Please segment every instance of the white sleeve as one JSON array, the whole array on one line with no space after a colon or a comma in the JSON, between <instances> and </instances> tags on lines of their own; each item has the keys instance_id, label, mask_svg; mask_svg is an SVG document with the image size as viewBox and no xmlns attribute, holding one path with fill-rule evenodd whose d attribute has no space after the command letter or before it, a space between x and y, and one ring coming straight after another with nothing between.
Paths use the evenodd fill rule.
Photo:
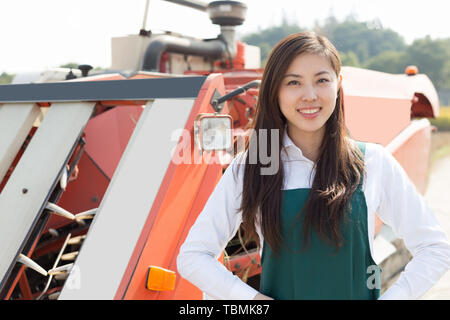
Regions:
<instances>
[{"instance_id":1,"label":"white sleeve","mask_svg":"<svg viewBox=\"0 0 450 320\"><path fill-rule=\"evenodd\" d=\"M412 260L408 263L398 279L380 298L380 300L389 299L403 300L408 299L417 299L429 290L450 268L450 244L446 235L435 216L402 167L392 155L383 146L377 145L380 162L380 203L377 213L382 221L392 227L396 235L404 241L406 247L413 256Z\"/></svg>"},{"instance_id":2,"label":"white sleeve","mask_svg":"<svg viewBox=\"0 0 450 320\"><path fill-rule=\"evenodd\" d=\"M240 206L242 185L242 180L238 174L237 156L228 166L189 232L185 241L181 247L177 259L177 267L179 274L208 295L216 299L233 300L251 300L259 292L245 283L217 260L228 243L235 235L242 220L241 212L237 211ZM236 171L236 180L233 172Z\"/></svg>"}]
</instances>

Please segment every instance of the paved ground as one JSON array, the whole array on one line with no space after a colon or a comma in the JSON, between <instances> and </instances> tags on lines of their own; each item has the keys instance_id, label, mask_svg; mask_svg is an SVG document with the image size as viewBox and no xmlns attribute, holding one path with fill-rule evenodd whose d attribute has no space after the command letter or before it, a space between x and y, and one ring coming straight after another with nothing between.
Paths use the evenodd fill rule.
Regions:
<instances>
[{"instance_id":1,"label":"paved ground","mask_svg":"<svg viewBox=\"0 0 450 320\"><path fill-rule=\"evenodd\" d=\"M450 155L445 156L447 157L438 160L434 163L430 172L429 180L427 190L425 194L425 199L434 212L441 225L446 232L448 237L450 238L450 201L449 197L450 193ZM426 300L434 299L437 300L450 300L450 269L434 287L429 290L421 299Z\"/></svg>"}]
</instances>

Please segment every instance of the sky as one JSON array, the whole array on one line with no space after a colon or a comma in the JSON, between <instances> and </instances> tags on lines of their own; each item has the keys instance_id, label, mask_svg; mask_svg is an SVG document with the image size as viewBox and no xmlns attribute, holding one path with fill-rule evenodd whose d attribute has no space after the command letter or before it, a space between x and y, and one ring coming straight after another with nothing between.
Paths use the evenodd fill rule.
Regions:
<instances>
[{"instance_id":1,"label":"sky","mask_svg":"<svg viewBox=\"0 0 450 320\"><path fill-rule=\"evenodd\" d=\"M13 1L0 1L0 72L13 73L44 70L70 62L89 64L95 67L109 68L111 63L111 37L137 34L143 25L146 0L15 0ZM410 44L415 39L430 35L433 39L450 37L450 21L448 14L449 0L338 0L305 1L301 0L242 0L248 6L246 22L236 29L238 36L281 23L283 16L289 23L295 23L306 28L312 28L317 20L320 23L332 13L340 22L352 14L359 21L372 21L377 18L383 27L392 29L404 37L406 43ZM211 23L207 13L173 4L162 0L150 0L145 29L155 31L172 31L199 38L215 38L219 32L219 27Z\"/></svg>"}]
</instances>

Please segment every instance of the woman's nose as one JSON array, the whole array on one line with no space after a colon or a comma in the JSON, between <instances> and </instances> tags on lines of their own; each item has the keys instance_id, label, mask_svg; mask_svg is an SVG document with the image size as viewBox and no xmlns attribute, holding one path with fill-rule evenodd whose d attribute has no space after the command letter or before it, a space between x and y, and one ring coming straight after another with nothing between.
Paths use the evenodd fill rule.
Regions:
<instances>
[{"instance_id":1,"label":"woman's nose","mask_svg":"<svg viewBox=\"0 0 450 320\"><path fill-rule=\"evenodd\" d=\"M304 86L302 94L302 100L307 101L313 101L317 99L317 95L315 90L313 86Z\"/></svg>"}]
</instances>

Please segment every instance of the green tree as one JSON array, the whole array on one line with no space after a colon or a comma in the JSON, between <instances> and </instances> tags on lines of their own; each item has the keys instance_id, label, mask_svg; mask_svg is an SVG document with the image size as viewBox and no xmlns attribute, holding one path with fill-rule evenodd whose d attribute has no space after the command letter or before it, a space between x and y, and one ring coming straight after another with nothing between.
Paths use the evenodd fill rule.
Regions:
<instances>
[{"instance_id":1,"label":"green tree","mask_svg":"<svg viewBox=\"0 0 450 320\"><path fill-rule=\"evenodd\" d=\"M427 74L438 89L450 89L450 38L434 40L429 37L415 40L411 45L407 46L402 36L392 30L383 28L379 20L360 22L355 15L350 15L343 22L339 22L331 11L329 16L322 25L316 21L314 27L314 31L327 36L340 52L343 65L361 67L391 73L403 73L407 65L416 65L421 73ZM242 40L249 44L259 46L261 50L261 59L264 66L271 49L285 36L305 29L295 24L290 23L285 18L280 26L275 26L243 36Z\"/></svg>"},{"instance_id":2,"label":"green tree","mask_svg":"<svg viewBox=\"0 0 450 320\"><path fill-rule=\"evenodd\" d=\"M260 47L261 51L261 57L262 65L264 66L269 54L271 49L283 38L288 35L294 33L304 31L301 27L295 24L289 24L285 19L283 24L279 26L272 27L256 32L243 36L242 40L246 43Z\"/></svg>"},{"instance_id":3,"label":"green tree","mask_svg":"<svg viewBox=\"0 0 450 320\"><path fill-rule=\"evenodd\" d=\"M443 74L444 80L441 85L442 87L442 88L450 90L450 60L448 60L444 66L443 69Z\"/></svg>"},{"instance_id":4,"label":"green tree","mask_svg":"<svg viewBox=\"0 0 450 320\"><path fill-rule=\"evenodd\" d=\"M359 61L363 64L370 58L388 50L393 51L403 51L406 47L404 40L399 34L389 29L383 29L379 21L362 22L356 21L355 17L351 16L341 23L337 23L334 19L329 18L325 21L324 25L319 28L322 33L327 36L340 52L348 52L353 51L358 57Z\"/></svg>"},{"instance_id":5,"label":"green tree","mask_svg":"<svg viewBox=\"0 0 450 320\"><path fill-rule=\"evenodd\" d=\"M70 62L59 66L61 68L67 68L78 69L79 63L74 62Z\"/></svg>"},{"instance_id":6,"label":"green tree","mask_svg":"<svg viewBox=\"0 0 450 320\"><path fill-rule=\"evenodd\" d=\"M343 66L347 66L360 67L360 63L358 57L353 51L349 51L349 52L340 53L341 61L341 62Z\"/></svg>"},{"instance_id":7,"label":"green tree","mask_svg":"<svg viewBox=\"0 0 450 320\"><path fill-rule=\"evenodd\" d=\"M10 84L12 81L14 77L14 74L8 74L4 72L3 71L0 75L0 84Z\"/></svg>"},{"instance_id":8,"label":"green tree","mask_svg":"<svg viewBox=\"0 0 450 320\"><path fill-rule=\"evenodd\" d=\"M433 40L430 36L426 36L425 38L417 39L407 48L405 56L405 61L407 64L416 65L421 73L427 74L438 89L450 88L449 82L450 68L449 62L450 60L450 38Z\"/></svg>"},{"instance_id":9,"label":"green tree","mask_svg":"<svg viewBox=\"0 0 450 320\"><path fill-rule=\"evenodd\" d=\"M365 63L364 68L390 73L403 73L407 65L405 63L405 53L397 51L385 51L371 58Z\"/></svg>"}]
</instances>

